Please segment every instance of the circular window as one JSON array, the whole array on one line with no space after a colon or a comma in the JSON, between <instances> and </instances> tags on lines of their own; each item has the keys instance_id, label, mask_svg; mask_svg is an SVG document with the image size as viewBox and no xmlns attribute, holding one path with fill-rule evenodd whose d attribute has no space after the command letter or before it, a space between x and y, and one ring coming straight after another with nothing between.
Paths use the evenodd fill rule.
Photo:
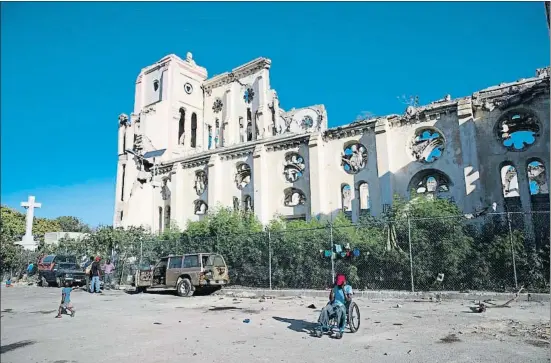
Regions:
<instances>
[{"instance_id":1,"label":"circular window","mask_svg":"<svg viewBox=\"0 0 551 363\"><path fill-rule=\"evenodd\" d=\"M516 151L518 152L527 150L531 145L535 143L537 137L539 137L540 127L536 117L532 112L525 110L511 110L500 117L496 126L497 130L496 131L503 146L510 151Z\"/></svg>"},{"instance_id":2,"label":"circular window","mask_svg":"<svg viewBox=\"0 0 551 363\"><path fill-rule=\"evenodd\" d=\"M214 103L212 108L214 113L218 113L222 111L223 105L223 103L221 99L217 97Z\"/></svg>"},{"instance_id":3,"label":"circular window","mask_svg":"<svg viewBox=\"0 0 551 363\"><path fill-rule=\"evenodd\" d=\"M248 86L245 91L243 98L245 102L249 104L253 101L255 94L255 93L252 87Z\"/></svg>"},{"instance_id":4,"label":"circular window","mask_svg":"<svg viewBox=\"0 0 551 363\"><path fill-rule=\"evenodd\" d=\"M411 141L409 146L411 154L415 160L424 163L432 163L441 157L442 154L445 147L445 140L440 131L432 128L421 128L416 131Z\"/></svg>"},{"instance_id":5,"label":"circular window","mask_svg":"<svg viewBox=\"0 0 551 363\"><path fill-rule=\"evenodd\" d=\"M356 174L366 167L367 163L367 148L363 145L357 142L345 146L342 156L342 160L341 164L345 172L349 174Z\"/></svg>"},{"instance_id":6,"label":"circular window","mask_svg":"<svg viewBox=\"0 0 551 363\"><path fill-rule=\"evenodd\" d=\"M303 157L299 153L291 152L293 153L288 153L285 157L284 171L284 175L287 182L292 183L296 182L300 177L302 177L305 170L305 162Z\"/></svg>"},{"instance_id":7,"label":"circular window","mask_svg":"<svg viewBox=\"0 0 551 363\"><path fill-rule=\"evenodd\" d=\"M185 83L184 88L184 89L187 94L191 94L193 91L193 86L189 83Z\"/></svg>"}]
</instances>

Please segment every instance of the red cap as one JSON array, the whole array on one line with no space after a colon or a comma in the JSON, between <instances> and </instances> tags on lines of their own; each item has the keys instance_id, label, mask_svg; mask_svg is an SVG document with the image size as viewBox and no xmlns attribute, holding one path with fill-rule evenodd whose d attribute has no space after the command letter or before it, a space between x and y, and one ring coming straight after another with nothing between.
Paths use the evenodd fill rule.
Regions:
<instances>
[{"instance_id":1,"label":"red cap","mask_svg":"<svg viewBox=\"0 0 551 363\"><path fill-rule=\"evenodd\" d=\"M95 259L95 261L99 261L102 259L98 256L96 256Z\"/></svg>"},{"instance_id":2,"label":"red cap","mask_svg":"<svg viewBox=\"0 0 551 363\"><path fill-rule=\"evenodd\" d=\"M336 280L336 284L339 286L343 285L345 283L346 279L344 275L343 274L339 274L338 276L337 274Z\"/></svg>"}]
</instances>

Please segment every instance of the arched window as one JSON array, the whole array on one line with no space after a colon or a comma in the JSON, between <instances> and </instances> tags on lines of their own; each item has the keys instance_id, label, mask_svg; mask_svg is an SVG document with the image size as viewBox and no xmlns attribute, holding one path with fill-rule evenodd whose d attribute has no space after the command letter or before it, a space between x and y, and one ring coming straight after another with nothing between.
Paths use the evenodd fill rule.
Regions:
<instances>
[{"instance_id":1,"label":"arched window","mask_svg":"<svg viewBox=\"0 0 551 363\"><path fill-rule=\"evenodd\" d=\"M192 113L191 120L191 147L194 148L196 147L197 127L197 118L196 113Z\"/></svg>"},{"instance_id":2,"label":"arched window","mask_svg":"<svg viewBox=\"0 0 551 363\"><path fill-rule=\"evenodd\" d=\"M419 195L424 195L428 197L449 197L449 193L452 186L452 183L446 174L436 169L425 169L414 175L409 184L409 190L412 196Z\"/></svg>"},{"instance_id":3,"label":"arched window","mask_svg":"<svg viewBox=\"0 0 551 363\"><path fill-rule=\"evenodd\" d=\"M536 159L532 159L528 161L526 173L527 172L529 185L531 210L538 212L544 211L546 213L536 213L532 215L532 220L536 245L538 249L545 245L549 246L549 241L550 215L549 217L550 202L549 189L546 168L542 161Z\"/></svg>"},{"instance_id":4,"label":"arched window","mask_svg":"<svg viewBox=\"0 0 551 363\"><path fill-rule=\"evenodd\" d=\"M367 182L362 181L358 183L359 206L359 214L360 216L364 214L369 214L370 208L369 190Z\"/></svg>"},{"instance_id":5,"label":"arched window","mask_svg":"<svg viewBox=\"0 0 551 363\"><path fill-rule=\"evenodd\" d=\"M163 209L164 208L160 207L158 209L158 227L159 233L162 233L163 228Z\"/></svg>"},{"instance_id":6,"label":"arched window","mask_svg":"<svg viewBox=\"0 0 551 363\"><path fill-rule=\"evenodd\" d=\"M123 201L124 201L124 194L125 184L125 180L126 164L123 164L122 166L121 191L120 200Z\"/></svg>"},{"instance_id":7,"label":"arched window","mask_svg":"<svg viewBox=\"0 0 551 363\"><path fill-rule=\"evenodd\" d=\"M247 137L247 141L252 141L253 139L253 133L252 120L252 116L251 109L249 108L247 108L247 131L246 129Z\"/></svg>"},{"instance_id":8,"label":"arched window","mask_svg":"<svg viewBox=\"0 0 551 363\"><path fill-rule=\"evenodd\" d=\"M510 198L519 197L520 195L519 191L518 176L516 168L511 164L506 164L502 166L500 171L502 184L502 191L504 198Z\"/></svg>"},{"instance_id":9,"label":"arched window","mask_svg":"<svg viewBox=\"0 0 551 363\"><path fill-rule=\"evenodd\" d=\"M528 178L529 182L530 194L533 195L549 194L549 189L545 166L541 161L537 160L532 160L527 166L527 170Z\"/></svg>"},{"instance_id":10,"label":"arched window","mask_svg":"<svg viewBox=\"0 0 551 363\"><path fill-rule=\"evenodd\" d=\"M516 167L509 162L505 162L500 165L500 174L502 190L502 194L504 199L504 204L506 211L511 212L518 212L522 210L522 204L521 202L518 175ZM520 225L517 223L521 223L521 217L517 222L517 218L513 218L514 225Z\"/></svg>"},{"instance_id":11,"label":"arched window","mask_svg":"<svg viewBox=\"0 0 551 363\"><path fill-rule=\"evenodd\" d=\"M179 123L178 138L178 144L179 144L183 145L185 140L184 141L185 125L185 110L183 107L179 109L180 115Z\"/></svg>"},{"instance_id":12,"label":"arched window","mask_svg":"<svg viewBox=\"0 0 551 363\"><path fill-rule=\"evenodd\" d=\"M349 184L343 184L341 187L341 196L342 210L344 213L348 213L352 211L352 190Z\"/></svg>"}]
</instances>

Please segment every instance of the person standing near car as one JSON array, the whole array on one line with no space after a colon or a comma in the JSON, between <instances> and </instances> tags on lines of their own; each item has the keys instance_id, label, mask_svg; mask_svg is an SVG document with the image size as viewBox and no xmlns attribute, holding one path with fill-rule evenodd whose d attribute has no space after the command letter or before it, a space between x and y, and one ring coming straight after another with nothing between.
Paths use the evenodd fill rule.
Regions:
<instances>
[{"instance_id":1,"label":"person standing near car","mask_svg":"<svg viewBox=\"0 0 551 363\"><path fill-rule=\"evenodd\" d=\"M91 292L90 287L91 265L94 261L94 257L92 256L90 256L89 261L87 261L84 265L85 275L86 287L86 291Z\"/></svg>"},{"instance_id":2,"label":"person standing near car","mask_svg":"<svg viewBox=\"0 0 551 363\"><path fill-rule=\"evenodd\" d=\"M90 272L91 282L90 292L100 293L100 284L101 270L100 263L101 257L97 256L91 266Z\"/></svg>"},{"instance_id":3,"label":"person standing near car","mask_svg":"<svg viewBox=\"0 0 551 363\"><path fill-rule=\"evenodd\" d=\"M112 283L112 278L114 269L115 271L115 266L111 261L110 259L107 259L106 263L103 267L104 273L104 289L110 290Z\"/></svg>"}]
</instances>

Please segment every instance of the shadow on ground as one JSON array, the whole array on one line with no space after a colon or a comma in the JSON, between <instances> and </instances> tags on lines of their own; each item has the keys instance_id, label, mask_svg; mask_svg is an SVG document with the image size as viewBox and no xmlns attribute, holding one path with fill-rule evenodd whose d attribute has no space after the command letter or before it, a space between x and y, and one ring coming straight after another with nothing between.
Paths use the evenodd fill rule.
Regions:
<instances>
[{"instance_id":1,"label":"shadow on ground","mask_svg":"<svg viewBox=\"0 0 551 363\"><path fill-rule=\"evenodd\" d=\"M274 320L285 323L290 324L287 328L296 332L305 333L310 334L312 330L316 327L316 324L314 323L303 320L286 318L278 317L273 317Z\"/></svg>"},{"instance_id":2,"label":"shadow on ground","mask_svg":"<svg viewBox=\"0 0 551 363\"><path fill-rule=\"evenodd\" d=\"M174 296L178 296L175 290L169 289L167 290L148 290L144 292L140 292L133 290L125 290L125 293L131 295L139 294L141 293L155 295ZM204 289L206 290L195 290L193 296L207 296L211 295L218 290L208 290Z\"/></svg>"},{"instance_id":3,"label":"shadow on ground","mask_svg":"<svg viewBox=\"0 0 551 363\"><path fill-rule=\"evenodd\" d=\"M37 341L28 340L24 340L26 341L22 341L6 345L0 347L0 354L4 354L4 353L18 349L26 346L35 344L36 342Z\"/></svg>"}]
</instances>

